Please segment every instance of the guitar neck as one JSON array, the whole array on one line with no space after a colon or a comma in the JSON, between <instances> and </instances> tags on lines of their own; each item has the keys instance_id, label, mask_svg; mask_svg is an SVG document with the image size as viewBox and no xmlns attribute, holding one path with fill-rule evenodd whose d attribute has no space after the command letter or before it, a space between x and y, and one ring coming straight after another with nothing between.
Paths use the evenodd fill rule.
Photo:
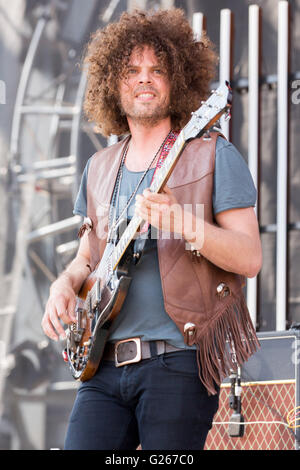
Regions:
<instances>
[{"instance_id":1,"label":"guitar neck","mask_svg":"<svg viewBox=\"0 0 300 470\"><path fill-rule=\"evenodd\" d=\"M210 129L219 118L226 112L230 116L229 112L231 107L232 93L229 83L221 84L217 90L212 91L211 95L206 102L203 102L198 110L192 113L191 119L178 136L169 153L165 159L161 167L157 168L155 176L149 189L154 193L158 193L167 181L177 162L185 146L186 142L193 138L200 137L206 130ZM135 214L123 233L119 241L109 256L107 265L111 267L113 271L115 270L130 243L144 220ZM95 284L91 290L91 294L97 298L97 292L92 292L96 289Z\"/></svg>"},{"instance_id":2,"label":"guitar neck","mask_svg":"<svg viewBox=\"0 0 300 470\"><path fill-rule=\"evenodd\" d=\"M156 172L155 177L150 187L151 192L158 193L167 181L176 163L184 148L186 141L184 134L184 128L177 138L173 146L168 155L165 159L162 167L158 168ZM135 214L128 225L111 255L111 266L115 269L133 238L138 230L143 221L143 219Z\"/></svg>"}]
</instances>

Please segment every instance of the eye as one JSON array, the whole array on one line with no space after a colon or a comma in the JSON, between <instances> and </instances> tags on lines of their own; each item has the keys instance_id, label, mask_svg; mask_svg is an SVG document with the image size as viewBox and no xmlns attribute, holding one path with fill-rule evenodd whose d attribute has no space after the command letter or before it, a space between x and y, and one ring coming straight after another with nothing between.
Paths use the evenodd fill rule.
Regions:
<instances>
[{"instance_id":1,"label":"eye","mask_svg":"<svg viewBox=\"0 0 300 470\"><path fill-rule=\"evenodd\" d=\"M129 68L127 71L127 74L130 75L134 74L138 71L137 70L133 68Z\"/></svg>"}]
</instances>

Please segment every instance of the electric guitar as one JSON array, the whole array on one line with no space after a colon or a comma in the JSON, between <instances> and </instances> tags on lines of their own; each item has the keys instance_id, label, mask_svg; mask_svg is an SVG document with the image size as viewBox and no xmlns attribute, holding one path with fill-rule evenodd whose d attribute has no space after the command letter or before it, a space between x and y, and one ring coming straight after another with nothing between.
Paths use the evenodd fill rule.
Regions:
<instances>
[{"instance_id":1,"label":"electric guitar","mask_svg":"<svg viewBox=\"0 0 300 470\"><path fill-rule=\"evenodd\" d=\"M66 348L63 353L64 358L69 364L73 377L82 381L89 380L96 372L100 363L112 323L121 310L129 288L131 279L128 275L128 266L132 259L132 251L133 241L136 233L144 222L141 217L134 215L116 244L108 244L103 256L93 273L90 274L84 283L77 297L76 314L76 323L71 324L67 330ZM186 144L193 138L200 137L207 132L225 112L230 117L232 94L228 81L220 86L217 90L213 91L207 101L203 102L198 110L192 113L191 119L178 136L171 150L161 166L157 171L150 187L151 192L158 193L166 183Z\"/></svg>"}]
</instances>

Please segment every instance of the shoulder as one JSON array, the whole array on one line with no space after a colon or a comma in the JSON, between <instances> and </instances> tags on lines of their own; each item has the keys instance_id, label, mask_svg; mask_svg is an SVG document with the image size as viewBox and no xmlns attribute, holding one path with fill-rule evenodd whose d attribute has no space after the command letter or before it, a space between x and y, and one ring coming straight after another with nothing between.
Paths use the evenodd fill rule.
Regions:
<instances>
[{"instance_id":1,"label":"shoulder","mask_svg":"<svg viewBox=\"0 0 300 470\"><path fill-rule=\"evenodd\" d=\"M221 151L226 148L230 148L233 147L235 148L231 142L227 140L224 136L220 135L218 135L216 143L216 151Z\"/></svg>"},{"instance_id":2,"label":"shoulder","mask_svg":"<svg viewBox=\"0 0 300 470\"><path fill-rule=\"evenodd\" d=\"M129 136L127 136L123 138L123 139L116 143L112 145L106 147L98 151L90 157L91 165L93 165L100 162L103 162L109 159L114 157L122 148L129 138Z\"/></svg>"},{"instance_id":3,"label":"shoulder","mask_svg":"<svg viewBox=\"0 0 300 470\"><path fill-rule=\"evenodd\" d=\"M216 144L216 159L220 160L220 162L223 160L230 160L240 162L246 164L246 160L235 146L235 145L221 136L218 136Z\"/></svg>"},{"instance_id":4,"label":"shoulder","mask_svg":"<svg viewBox=\"0 0 300 470\"><path fill-rule=\"evenodd\" d=\"M189 141L185 148L185 158L189 160L195 160L195 155L197 160L197 164L201 163L202 166L205 166L207 172L214 172L215 157L218 147L220 148L226 145L226 140L220 137L220 134L216 131L210 131L210 138L206 140L205 135L195 138Z\"/></svg>"},{"instance_id":5,"label":"shoulder","mask_svg":"<svg viewBox=\"0 0 300 470\"><path fill-rule=\"evenodd\" d=\"M216 149L215 169L214 178L213 205L215 214L229 209L255 206L256 198L256 189L249 169L245 159L234 145L223 138L218 138Z\"/></svg>"}]
</instances>

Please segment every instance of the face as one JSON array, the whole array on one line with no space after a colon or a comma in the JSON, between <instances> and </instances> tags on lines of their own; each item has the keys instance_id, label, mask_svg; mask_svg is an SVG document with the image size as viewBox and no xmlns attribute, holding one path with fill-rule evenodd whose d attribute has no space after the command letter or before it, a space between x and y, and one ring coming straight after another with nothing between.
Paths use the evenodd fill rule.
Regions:
<instances>
[{"instance_id":1,"label":"face","mask_svg":"<svg viewBox=\"0 0 300 470\"><path fill-rule=\"evenodd\" d=\"M154 51L151 47L145 46L142 50L134 49L127 67L125 75L121 80L119 88L121 105L123 111L127 117L128 121L137 122L146 125L152 125L160 121L169 117L170 93L170 83L167 73L159 63Z\"/></svg>"}]
</instances>

